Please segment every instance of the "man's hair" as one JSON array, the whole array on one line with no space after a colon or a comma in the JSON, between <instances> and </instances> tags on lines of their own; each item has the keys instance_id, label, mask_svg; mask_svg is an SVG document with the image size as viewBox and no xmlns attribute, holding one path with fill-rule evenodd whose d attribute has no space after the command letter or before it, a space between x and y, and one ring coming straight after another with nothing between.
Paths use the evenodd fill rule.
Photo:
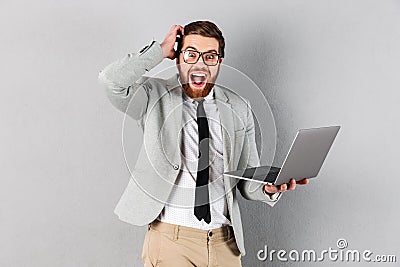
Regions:
<instances>
[{"instance_id":1,"label":"man's hair","mask_svg":"<svg viewBox=\"0 0 400 267\"><path fill-rule=\"evenodd\" d=\"M220 30L213 22L207 21L194 21L184 26L184 35L182 39L178 42L177 51L180 51L182 49L184 36L192 34L197 34L206 37L211 37L217 39L219 43L219 54L223 57L224 57L224 53L225 43L224 38L221 31Z\"/></svg>"}]
</instances>

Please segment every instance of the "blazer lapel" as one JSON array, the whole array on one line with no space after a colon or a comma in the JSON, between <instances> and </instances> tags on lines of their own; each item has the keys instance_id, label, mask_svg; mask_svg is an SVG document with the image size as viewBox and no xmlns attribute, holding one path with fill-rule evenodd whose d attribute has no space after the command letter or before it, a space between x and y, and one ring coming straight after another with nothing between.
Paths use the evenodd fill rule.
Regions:
<instances>
[{"instance_id":1,"label":"blazer lapel","mask_svg":"<svg viewBox=\"0 0 400 267\"><path fill-rule=\"evenodd\" d=\"M215 93L215 97L217 102L217 106L220 116L220 121L222 128L223 149L224 165L224 171L230 171L234 168L233 164L233 160L234 128L234 116L231 104L228 98L221 87L214 86Z\"/></svg>"},{"instance_id":2,"label":"blazer lapel","mask_svg":"<svg viewBox=\"0 0 400 267\"><path fill-rule=\"evenodd\" d=\"M173 161L172 164L181 164L180 149L180 137L182 126L182 107L183 103L182 94L182 89L179 83L178 79L178 75L174 75L174 76L167 80L167 91L164 97L168 98L163 101L168 107L166 110L168 113L165 118L163 129L167 132L165 140L163 142L164 151L169 154L169 158Z\"/></svg>"},{"instance_id":3,"label":"blazer lapel","mask_svg":"<svg viewBox=\"0 0 400 267\"><path fill-rule=\"evenodd\" d=\"M214 87L217 106L220 116L220 122L222 127L223 151L224 168L224 172L235 170L235 166L233 166L234 160L234 155L233 154L234 150L233 146L235 142L234 137L234 115L231 103L229 103L229 99L224 92L223 89L215 85ZM231 195L233 187L237 184L238 180L232 177L224 176L224 182L225 190L227 195ZM227 198L229 205L232 205L232 198Z\"/></svg>"}]
</instances>

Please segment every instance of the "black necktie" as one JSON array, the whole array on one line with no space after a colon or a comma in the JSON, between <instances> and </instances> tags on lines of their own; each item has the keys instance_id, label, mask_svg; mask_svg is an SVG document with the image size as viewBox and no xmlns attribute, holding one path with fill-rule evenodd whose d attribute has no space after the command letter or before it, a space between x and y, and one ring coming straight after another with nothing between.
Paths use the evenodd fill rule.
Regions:
<instances>
[{"instance_id":1,"label":"black necktie","mask_svg":"<svg viewBox=\"0 0 400 267\"><path fill-rule=\"evenodd\" d=\"M199 102L197 109L197 122L198 126L199 146L198 167L196 184L195 197L195 202L194 213L198 220L204 219L205 223L210 223L211 219L208 185L209 179L209 132L208 123L203 104L204 99Z\"/></svg>"}]
</instances>

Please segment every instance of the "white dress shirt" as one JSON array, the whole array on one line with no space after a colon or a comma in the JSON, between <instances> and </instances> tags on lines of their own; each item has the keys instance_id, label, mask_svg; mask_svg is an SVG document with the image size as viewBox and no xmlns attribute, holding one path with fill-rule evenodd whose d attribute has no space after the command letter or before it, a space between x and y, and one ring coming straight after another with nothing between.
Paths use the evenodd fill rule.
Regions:
<instances>
[{"instance_id":1,"label":"white dress shirt","mask_svg":"<svg viewBox=\"0 0 400 267\"><path fill-rule=\"evenodd\" d=\"M227 225L231 225L229 218L227 203L223 178L224 167L223 160L223 147L222 130L214 92L214 87L204 99L204 108L208 121L210 137L209 193L211 221L208 225L203 219L199 221L194 214L195 193L198 163L198 128L196 120L197 118L196 114L198 102L190 98L182 89L183 105L183 111L182 113L183 125L179 138L181 138L181 150L182 166L168 200L164 208L158 217L158 220L169 223L176 224L206 230L214 229Z\"/></svg>"}]
</instances>

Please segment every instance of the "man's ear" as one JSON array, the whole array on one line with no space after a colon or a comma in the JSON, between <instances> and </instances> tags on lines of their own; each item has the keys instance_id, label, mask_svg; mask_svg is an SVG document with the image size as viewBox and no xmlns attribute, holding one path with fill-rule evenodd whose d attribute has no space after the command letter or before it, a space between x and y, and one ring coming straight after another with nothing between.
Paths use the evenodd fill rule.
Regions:
<instances>
[{"instance_id":1,"label":"man's ear","mask_svg":"<svg viewBox=\"0 0 400 267\"><path fill-rule=\"evenodd\" d=\"M222 64L223 58L220 58L219 60L219 64Z\"/></svg>"}]
</instances>

